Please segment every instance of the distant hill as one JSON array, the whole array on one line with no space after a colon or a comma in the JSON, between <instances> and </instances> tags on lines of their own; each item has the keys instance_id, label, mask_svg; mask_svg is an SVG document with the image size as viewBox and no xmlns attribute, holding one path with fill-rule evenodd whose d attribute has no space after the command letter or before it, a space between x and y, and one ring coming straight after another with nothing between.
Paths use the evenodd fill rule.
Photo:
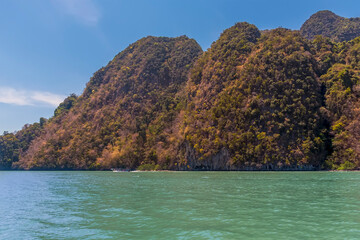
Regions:
<instances>
[{"instance_id":1,"label":"distant hill","mask_svg":"<svg viewBox=\"0 0 360 240\"><path fill-rule=\"evenodd\" d=\"M0 135L0 169L70 169L101 170L113 168L135 169L208 170L281 170L360 169L360 37L340 43L335 42L346 36L345 31L337 35L332 26L347 20L327 11L316 13L309 21L316 27L330 33L330 38L315 34L304 37L304 26L300 32L281 28L264 31L249 23L241 22L225 30L206 52L202 51L196 41L185 36L175 38L159 37L145 37L132 44L117 55L108 64L95 73L80 96L70 95L55 109L54 116L48 120L42 118L39 123L27 125L19 132ZM359 20L349 19L353 24Z\"/></svg>"},{"instance_id":2,"label":"distant hill","mask_svg":"<svg viewBox=\"0 0 360 240\"><path fill-rule=\"evenodd\" d=\"M302 26L300 30L302 35L307 38L311 40L317 35L321 35L327 37L336 42L348 41L360 36L360 18L345 18L337 15L330 11L326 10L324 11L320 11L312 15Z\"/></svg>"}]
</instances>

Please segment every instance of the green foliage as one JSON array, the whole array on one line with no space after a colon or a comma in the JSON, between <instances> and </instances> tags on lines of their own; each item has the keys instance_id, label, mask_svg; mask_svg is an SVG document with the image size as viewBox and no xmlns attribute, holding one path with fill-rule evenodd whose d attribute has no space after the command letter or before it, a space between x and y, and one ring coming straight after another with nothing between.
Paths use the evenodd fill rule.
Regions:
<instances>
[{"instance_id":1,"label":"green foliage","mask_svg":"<svg viewBox=\"0 0 360 240\"><path fill-rule=\"evenodd\" d=\"M151 163L153 164L146 164L140 165L137 169L137 170L142 171L154 171L159 170L161 169L160 165L158 165Z\"/></svg>"},{"instance_id":2,"label":"green foliage","mask_svg":"<svg viewBox=\"0 0 360 240\"><path fill-rule=\"evenodd\" d=\"M58 106L54 112L54 117L58 116L62 114L63 114L68 111L74 106L76 102L78 97L77 98L76 94L72 94L68 97Z\"/></svg>"},{"instance_id":3,"label":"green foliage","mask_svg":"<svg viewBox=\"0 0 360 240\"><path fill-rule=\"evenodd\" d=\"M341 17L337 15L330 11L320 11L314 14L302 25L301 30L302 35L309 39L314 39L316 35L322 35L331 39L336 42L349 41L359 36L360 36L360 18L347 18Z\"/></svg>"},{"instance_id":4,"label":"green foliage","mask_svg":"<svg viewBox=\"0 0 360 240\"><path fill-rule=\"evenodd\" d=\"M247 23L238 23L223 32L218 40L204 53L195 41L184 36L176 38L156 37L146 37L132 44L96 73L90 80L81 96L71 95L60 104L49 121L43 118L37 123L25 126L21 131L14 133L4 133L0 138L0 169L22 168L27 169L104 169L117 168L147 170L172 169L180 170L197 169L224 170L271 170L360 169L360 74L360 38L340 43L334 42L350 39L357 35L358 19L344 19L326 11L317 13L305 23L300 32L281 28L260 32L255 26ZM309 41L301 35L314 40Z\"/></svg>"},{"instance_id":5,"label":"green foliage","mask_svg":"<svg viewBox=\"0 0 360 240\"><path fill-rule=\"evenodd\" d=\"M352 162L346 161L343 163L342 163L338 169L339 170L349 170L356 169L356 165Z\"/></svg>"},{"instance_id":6,"label":"green foliage","mask_svg":"<svg viewBox=\"0 0 360 240\"><path fill-rule=\"evenodd\" d=\"M16 165L20 158L22 153L27 151L32 141L41 134L42 130L45 125L47 121L45 118L41 118L39 123L35 123L31 125L28 124L23 127L21 131L13 133L9 133L5 132L4 134L0 136L0 170L5 169L9 169L16 168Z\"/></svg>"},{"instance_id":7,"label":"green foliage","mask_svg":"<svg viewBox=\"0 0 360 240\"><path fill-rule=\"evenodd\" d=\"M334 64L321 78L326 87L325 100L329 118L331 123L331 137L333 148L333 153L329 155L326 163L330 168L342 170L356 169L360 169L360 151L358 147L360 139L360 124L359 120L360 114L360 86L359 63L357 59L357 52L360 46L360 39L358 38L342 45L342 50L339 55L339 59L341 59L341 63Z\"/></svg>"},{"instance_id":8,"label":"green foliage","mask_svg":"<svg viewBox=\"0 0 360 240\"><path fill-rule=\"evenodd\" d=\"M178 94L183 88L189 71L193 63L202 51L200 47L194 40L182 36L177 38L155 37L146 37L132 44L118 55L107 65L94 74L80 98L72 95L65 99L55 111L55 115L46 127L43 135L33 142L30 148L18 163L22 168L31 169L105 169L117 167L135 169L141 164L161 164L167 162L171 151L167 150L170 144L170 129L181 109L184 98Z\"/></svg>"},{"instance_id":9,"label":"green foliage","mask_svg":"<svg viewBox=\"0 0 360 240\"><path fill-rule=\"evenodd\" d=\"M244 63L239 62L233 68L238 70L234 79L225 74L220 77L226 84L210 108L195 105L195 109L190 109L187 125L187 138L193 146L199 159L205 161L220 152L223 148L228 149L231 166L237 169L245 169L249 167L253 169L293 169L299 166L301 167L320 168L325 157L325 138L326 130L323 126L320 114L321 100L320 85L317 80L315 52L311 44L297 33L284 29L278 29L265 33L253 48L252 53ZM210 69L203 70L202 76L213 76L216 69ZM198 95L202 93L198 91L191 101L197 101ZM203 82L199 82L198 87L201 88Z\"/></svg>"},{"instance_id":10,"label":"green foliage","mask_svg":"<svg viewBox=\"0 0 360 240\"><path fill-rule=\"evenodd\" d=\"M10 133L6 133L0 137L0 170L7 169L11 169L12 164L13 162L17 162L19 159L19 141L14 134Z\"/></svg>"}]
</instances>

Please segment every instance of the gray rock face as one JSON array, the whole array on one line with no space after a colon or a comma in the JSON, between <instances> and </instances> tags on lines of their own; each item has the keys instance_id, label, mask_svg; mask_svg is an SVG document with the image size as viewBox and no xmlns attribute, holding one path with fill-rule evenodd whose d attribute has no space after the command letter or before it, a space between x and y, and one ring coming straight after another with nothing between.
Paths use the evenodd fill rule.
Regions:
<instances>
[{"instance_id":1,"label":"gray rock face","mask_svg":"<svg viewBox=\"0 0 360 240\"><path fill-rule=\"evenodd\" d=\"M294 166L285 166L281 164L275 165L270 163L265 165L266 164L257 164L253 162L246 165L237 166L231 163L230 155L229 151L225 148L221 149L217 154L205 159L201 159L197 156L196 151L188 142L184 143L185 153L185 157L186 161L182 164L177 165L174 170L187 171L185 170L204 171L311 171L318 170L320 168L312 165Z\"/></svg>"}]
</instances>

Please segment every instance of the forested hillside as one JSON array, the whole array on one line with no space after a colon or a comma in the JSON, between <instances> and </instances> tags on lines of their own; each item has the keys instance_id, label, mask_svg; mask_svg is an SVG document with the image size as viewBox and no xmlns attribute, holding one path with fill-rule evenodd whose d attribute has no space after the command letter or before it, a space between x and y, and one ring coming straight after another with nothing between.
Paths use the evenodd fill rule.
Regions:
<instances>
[{"instance_id":1,"label":"forested hillside","mask_svg":"<svg viewBox=\"0 0 360 240\"><path fill-rule=\"evenodd\" d=\"M193 105L189 106L186 137L195 148L194 157L206 160L223 151L223 158L229 158L225 163L225 169L274 169L319 168L323 162L326 154L326 129L320 114L321 100L321 89L317 74L317 63L315 59L315 52L310 43L301 37L299 33L284 29L278 29L267 32L259 39L259 33L247 27L240 27L251 36L248 41L244 40L242 50L252 45L252 50L233 56L232 61L241 59L244 55L249 54L244 62L230 62L225 65L233 70L230 77L224 72L219 77L219 82L224 83L218 96L214 98L210 96L215 102L209 106L206 98L209 94L202 85L208 81L206 77L199 80L199 76L215 76L219 70L215 68L202 69L200 73L196 72L190 77L190 82L194 83L191 101ZM211 167L200 162L196 165L206 168ZM220 38L219 42L227 40ZM231 54L237 54L235 50ZM209 59L215 59L212 55Z\"/></svg>"},{"instance_id":2,"label":"forested hillside","mask_svg":"<svg viewBox=\"0 0 360 240\"><path fill-rule=\"evenodd\" d=\"M181 100L179 93L182 89L187 79L187 74L193 63L202 51L199 45L193 40L184 36L179 38L147 37L136 42L120 53L105 67L96 72L80 97L70 96L55 110L55 114L42 130L42 134L32 141L28 150L20 152L20 161L17 161L19 157L13 158L14 166L27 169L107 169L111 167L121 167L134 168L142 164L156 160L166 160L164 156L157 156L156 149L167 144L165 139L171 130L172 123L176 118Z\"/></svg>"},{"instance_id":3,"label":"forested hillside","mask_svg":"<svg viewBox=\"0 0 360 240\"><path fill-rule=\"evenodd\" d=\"M146 37L132 44L118 55L107 65L95 73L80 96L72 95L65 99L55 111L53 117L25 127L16 133L6 133L0 137L0 169L79 169L98 170L114 168L135 169L210 170L309 170L332 169L360 169L360 56L360 38L351 39L358 35L354 27L350 27L348 32L339 27L335 32L326 23L340 21L337 16L329 12L320 12L310 18L299 32L282 28L260 32L255 25L243 22L226 29L204 54L196 41L183 36L178 38Z\"/></svg>"},{"instance_id":4,"label":"forested hillside","mask_svg":"<svg viewBox=\"0 0 360 240\"><path fill-rule=\"evenodd\" d=\"M317 35L321 35L327 37L336 42L349 41L359 36L360 36L360 18L347 18L341 17L330 11L324 10L326 11L320 11L312 15L302 26L300 30L302 35L311 40L313 40Z\"/></svg>"}]
</instances>

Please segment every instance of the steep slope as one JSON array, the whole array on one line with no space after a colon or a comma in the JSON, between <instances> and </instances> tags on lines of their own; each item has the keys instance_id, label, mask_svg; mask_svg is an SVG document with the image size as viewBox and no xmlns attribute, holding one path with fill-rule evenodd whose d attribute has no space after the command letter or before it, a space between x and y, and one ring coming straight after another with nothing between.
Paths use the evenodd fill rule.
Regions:
<instances>
[{"instance_id":1,"label":"steep slope","mask_svg":"<svg viewBox=\"0 0 360 240\"><path fill-rule=\"evenodd\" d=\"M326 11L320 11L312 15L302 26L300 30L302 35L307 38L311 40L317 35L322 35L329 38L334 41L338 42L345 41L349 41L359 36L360 36L360 18L347 18L341 17L337 15L330 11L324 10Z\"/></svg>"},{"instance_id":2,"label":"steep slope","mask_svg":"<svg viewBox=\"0 0 360 240\"><path fill-rule=\"evenodd\" d=\"M189 103L188 108L185 134L189 144L183 165L188 165L193 169L223 170L230 169L320 169L326 157L326 134L320 114L320 109L322 102L320 84L318 80L318 66L312 45L297 32L284 29L278 29L267 32L256 42L259 36L253 25L243 23L225 31L213 48L220 46L222 53L233 52L231 65L217 55L216 51L212 49L199 60L210 64L210 68L202 67L192 73L190 83ZM212 77L219 87L218 95L211 95L213 88L208 82L208 76ZM226 43L232 40L240 44L229 49ZM226 40L227 33L236 29L237 33ZM226 66L225 70L215 66Z\"/></svg>"},{"instance_id":3,"label":"steep slope","mask_svg":"<svg viewBox=\"0 0 360 240\"><path fill-rule=\"evenodd\" d=\"M341 46L337 58L340 60L330 68L326 74L322 76L322 80L326 86L327 90L325 95L327 111L326 113L331 123L331 130L333 146L333 152L329 157L327 162L330 169L360 169L360 109L360 38L357 38Z\"/></svg>"},{"instance_id":4,"label":"steep slope","mask_svg":"<svg viewBox=\"0 0 360 240\"><path fill-rule=\"evenodd\" d=\"M71 95L55 110L53 117L48 120L42 118L39 123L24 126L22 130L0 136L0 169L102 169L119 168L136 169L211 170L307 170L330 169L360 169L360 37L346 42L357 35L359 19L344 19L326 10L312 16L303 26L300 32L281 28L260 32L254 25L243 22L225 30L217 41L204 54L197 42L184 36L176 38L146 37L136 42L117 55L108 65L98 70L90 80L81 96Z\"/></svg>"},{"instance_id":5,"label":"steep slope","mask_svg":"<svg viewBox=\"0 0 360 240\"><path fill-rule=\"evenodd\" d=\"M22 168L29 169L101 169L113 167L133 168L148 162L158 162L158 157L154 148L158 142L164 143L162 133L170 126L178 111L177 106L181 99L176 95L185 85L188 73L194 61L202 51L199 45L192 39L183 36L178 38L152 37L146 37L136 42L120 53L107 65L94 74L83 93L78 99L67 99L55 112L55 117L49 121L40 137L34 140L26 153L22 155L18 165ZM152 126L150 131L148 126Z\"/></svg>"}]
</instances>

